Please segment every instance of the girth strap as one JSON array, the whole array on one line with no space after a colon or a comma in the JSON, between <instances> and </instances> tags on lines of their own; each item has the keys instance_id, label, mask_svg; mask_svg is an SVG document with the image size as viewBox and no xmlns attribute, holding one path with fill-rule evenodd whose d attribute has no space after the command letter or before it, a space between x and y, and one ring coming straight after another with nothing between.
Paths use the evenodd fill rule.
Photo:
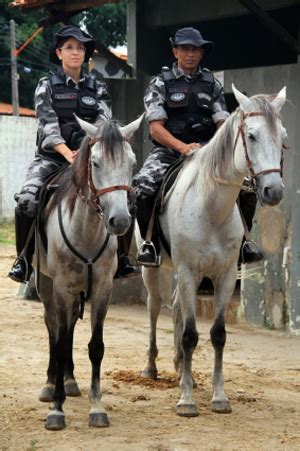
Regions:
<instances>
[{"instance_id":1,"label":"girth strap","mask_svg":"<svg viewBox=\"0 0 300 451\"><path fill-rule=\"evenodd\" d=\"M73 246L70 242L65 232L62 219L62 206L60 201L58 208L58 217L60 230L66 244L73 254L86 264L87 268L87 289L86 293L82 291L80 293L81 304L80 309L79 318L81 319L83 318L85 301L86 302L89 300L91 293L93 281L93 265L100 257L103 253L108 243L110 236L107 231L104 242L96 255L92 258L87 259L78 252Z\"/></svg>"}]
</instances>

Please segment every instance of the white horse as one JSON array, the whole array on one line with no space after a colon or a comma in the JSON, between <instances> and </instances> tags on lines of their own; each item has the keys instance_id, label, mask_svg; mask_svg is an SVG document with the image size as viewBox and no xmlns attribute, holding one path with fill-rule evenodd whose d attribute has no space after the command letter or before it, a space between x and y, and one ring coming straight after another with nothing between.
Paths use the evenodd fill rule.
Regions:
<instances>
[{"instance_id":1,"label":"white horse","mask_svg":"<svg viewBox=\"0 0 300 451\"><path fill-rule=\"evenodd\" d=\"M47 241L46 245L39 240L38 276L37 285L40 297L45 307L45 321L49 334L49 342L50 354L46 385L41 392L40 401L54 401L46 420L46 428L50 430L59 430L66 426L63 406L66 396L79 396L80 392L73 373L74 367L72 355L73 337L74 328L85 300L89 299L91 306L91 323L92 335L89 344L89 356L92 366L92 375L89 396L91 404L90 415L90 425L96 427L108 426L108 417L101 403L100 375L102 358L104 354L103 327L117 267L117 236L125 234L131 223L131 216L128 209L128 192L130 188L133 167L137 161L128 140L139 127L141 118L121 128L115 121L105 121L98 126L92 125L78 118L79 124L87 134L75 161L56 182L59 186L46 209L43 218Z\"/></svg>"},{"instance_id":2,"label":"white horse","mask_svg":"<svg viewBox=\"0 0 300 451\"><path fill-rule=\"evenodd\" d=\"M281 173L283 141L287 134L282 125L279 112L286 99L286 91L284 87L276 96L259 95L249 98L232 86L239 107L226 121L207 145L195 151L186 160L171 193L164 211L159 217L161 228L171 250L171 258L162 250L163 265L159 268L143 268L143 279L148 292L148 309L150 316L150 334L147 365L141 374L155 379L157 375L156 359L158 352L156 342L156 326L161 304L161 295L159 285L160 277L166 268L175 270L179 278L174 297L173 312L175 352L174 363L180 379L181 396L177 406L177 414L183 416L197 416L198 412L192 396L193 381L192 376L192 357L198 341L198 333L196 327L196 306L197 290L204 276L211 278L214 286L214 296L215 316L211 332L211 340L215 353L213 377L213 388L212 411L226 413L231 412L230 402L224 391L223 364L223 351L226 339L225 322L225 310L235 288L238 257L244 229L236 202L244 177L249 176L254 185L261 204L272 206L279 203L283 194L283 186Z\"/></svg>"}]
</instances>

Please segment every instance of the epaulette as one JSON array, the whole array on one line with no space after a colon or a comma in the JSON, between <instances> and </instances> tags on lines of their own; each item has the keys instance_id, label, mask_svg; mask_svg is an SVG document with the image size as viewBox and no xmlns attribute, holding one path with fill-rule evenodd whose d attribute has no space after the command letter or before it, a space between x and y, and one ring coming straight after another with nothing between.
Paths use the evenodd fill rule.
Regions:
<instances>
[{"instance_id":1,"label":"epaulette","mask_svg":"<svg viewBox=\"0 0 300 451\"><path fill-rule=\"evenodd\" d=\"M202 80L206 82L208 82L213 84L215 80L213 74L210 70L206 68L202 68Z\"/></svg>"},{"instance_id":2,"label":"epaulette","mask_svg":"<svg viewBox=\"0 0 300 451\"><path fill-rule=\"evenodd\" d=\"M176 79L173 72L169 67L165 66L163 66L161 70L162 77L165 83L166 82Z\"/></svg>"}]
</instances>

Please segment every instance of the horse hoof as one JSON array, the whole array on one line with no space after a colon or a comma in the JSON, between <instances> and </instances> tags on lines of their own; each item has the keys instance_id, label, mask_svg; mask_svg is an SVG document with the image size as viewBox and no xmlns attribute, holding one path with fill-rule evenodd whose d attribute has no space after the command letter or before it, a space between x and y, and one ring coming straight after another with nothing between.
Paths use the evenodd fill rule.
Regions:
<instances>
[{"instance_id":1,"label":"horse hoof","mask_svg":"<svg viewBox=\"0 0 300 451\"><path fill-rule=\"evenodd\" d=\"M100 412L102 413L90 413L89 416L89 426L94 427L100 428L107 427L109 426L109 422L107 414L104 412Z\"/></svg>"},{"instance_id":2,"label":"horse hoof","mask_svg":"<svg viewBox=\"0 0 300 451\"><path fill-rule=\"evenodd\" d=\"M177 415L185 417L195 417L199 415L198 412L197 408L195 404L177 404Z\"/></svg>"},{"instance_id":3,"label":"horse hoof","mask_svg":"<svg viewBox=\"0 0 300 451\"><path fill-rule=\"evenodd\" d=\"M50 384L52 385L48 384L50 385L46 385L42 390L39 397L39 401L44 402L52 402L55 388L54 385Z\"/></svg>"},{"instance_id":4,"label":"horse hoof","mask_svg":"<svg viewBox=\"0 0 300 451\"><path fill-rule=\"evenodd\" d=\"M212 411L216 413L224 413L224 414L233 412L232 411L231 406L229 400L225 400L221 401L212 401Z\"/></svg>"},{"instance_id":5,"label":"horse hoof","mask_svg":"<svg viewBox=\"0 0 300 451\"><path fill-rule=\"evenodd\" d=\"M54 413L50 411L48 415L47 415L45 427L47 430L58 431L56 430L61 430L65 428L65 416L63 412L58 412L58 411Z\"/></svg>"},{"instance_id":6,"label":"horse hoof","mask_svg":"<svg viewBox=\"0 0 300 451\"><path fill-rule=\"evenodd\" d=\"M150 370L146 368L141 372L141 377L146 378L152 379L153 380L157 380L157 370Z\"/></svg>"},{"instance_id":7,"label":"horse hoof","mask_svg":"<svg viewBox=\"0 0 300 451\"><path fill-rule=\"evenodd\" d=\"M66 381L65 381L64 385L65 391L67 396L72 397L76 397L81 396L81 392L77 383L74 379L70 379Z\"/></svg>"}]
</instances>

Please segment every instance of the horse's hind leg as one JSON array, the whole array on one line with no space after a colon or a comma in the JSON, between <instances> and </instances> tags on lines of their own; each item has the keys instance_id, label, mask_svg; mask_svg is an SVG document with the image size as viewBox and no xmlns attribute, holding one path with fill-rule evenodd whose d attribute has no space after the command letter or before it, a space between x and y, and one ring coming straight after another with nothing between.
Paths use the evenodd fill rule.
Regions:
<instances>
[{"instance_id":1,"label":"horse's hind leg","mask_svg":"<svg viewBox=\"0 0 300 451\"><path fill-rule=\"evenodd\" d=\"M146 365L141 374L144 377L150 378L156 381L157 375L156 359L158 355L158 351L156 337L157 320L161 309L161 298L159 288L159 268L148 268L143 268L143 280L148 293L147 300L147 305L150 322L150 326L149 345L147 353L147 357L148 357Z\"/></svg>"},{"instance_id":2,"label":"horse's hind leg","mask_svg":"<svg viewBox=\"0 0 300 451\"><path fill-rule=\"evenodd\" d=\"M214 281L214 287L215 293L214 297L215 307L215 316L213 325L210 331L211 341L215 352L213 378L213 388L212 411L219 413L231 413L231 409L230 402L224 391L223 360L223 353L226 340L225 319L225 314L227 305L232 295L235 286L236 278L236 268L235 266L224 275L220 276Z\"/></svg>"},{"instance_id":3,"label":"horse's hind leg","mask_svg":"<svg viewBox=\"0 0 300 451\"><path fill-rule=\"evenodd\" d=\"M49 343L49 362L47 372L47 379L46 383L41 392L39 396L39 400L43 402L49 402L53 401L53 396L55 388L56 376L56 362L55 353L56 331L56 317L53 302L53 286L52 279L49 278L40 273L39 276L40 285L39 294L43 302L44 306L44 320L48 331Z\"/></svg>"},{"instance_id":4,"label":"horse's hind leg","mask_svg":"<svg viewBox=\"0 0 300 451\"><path fill-rule=\"evenodd\" d=\"M103 296L98 296L101 300L101 303L91 301L91 314L92 336L88 346L89 350L89 356L92 366L92 377L89 397L91 404L91 408L89 414L89 425L93 427L107 427L109 424L108 416L101 402L101 398L102 396L100 383L101 365L104 354L103 327L109 301L109 294L111 290L106 287L102 287L103 293L108 293Z\"/></svg>"}]
</instances>

